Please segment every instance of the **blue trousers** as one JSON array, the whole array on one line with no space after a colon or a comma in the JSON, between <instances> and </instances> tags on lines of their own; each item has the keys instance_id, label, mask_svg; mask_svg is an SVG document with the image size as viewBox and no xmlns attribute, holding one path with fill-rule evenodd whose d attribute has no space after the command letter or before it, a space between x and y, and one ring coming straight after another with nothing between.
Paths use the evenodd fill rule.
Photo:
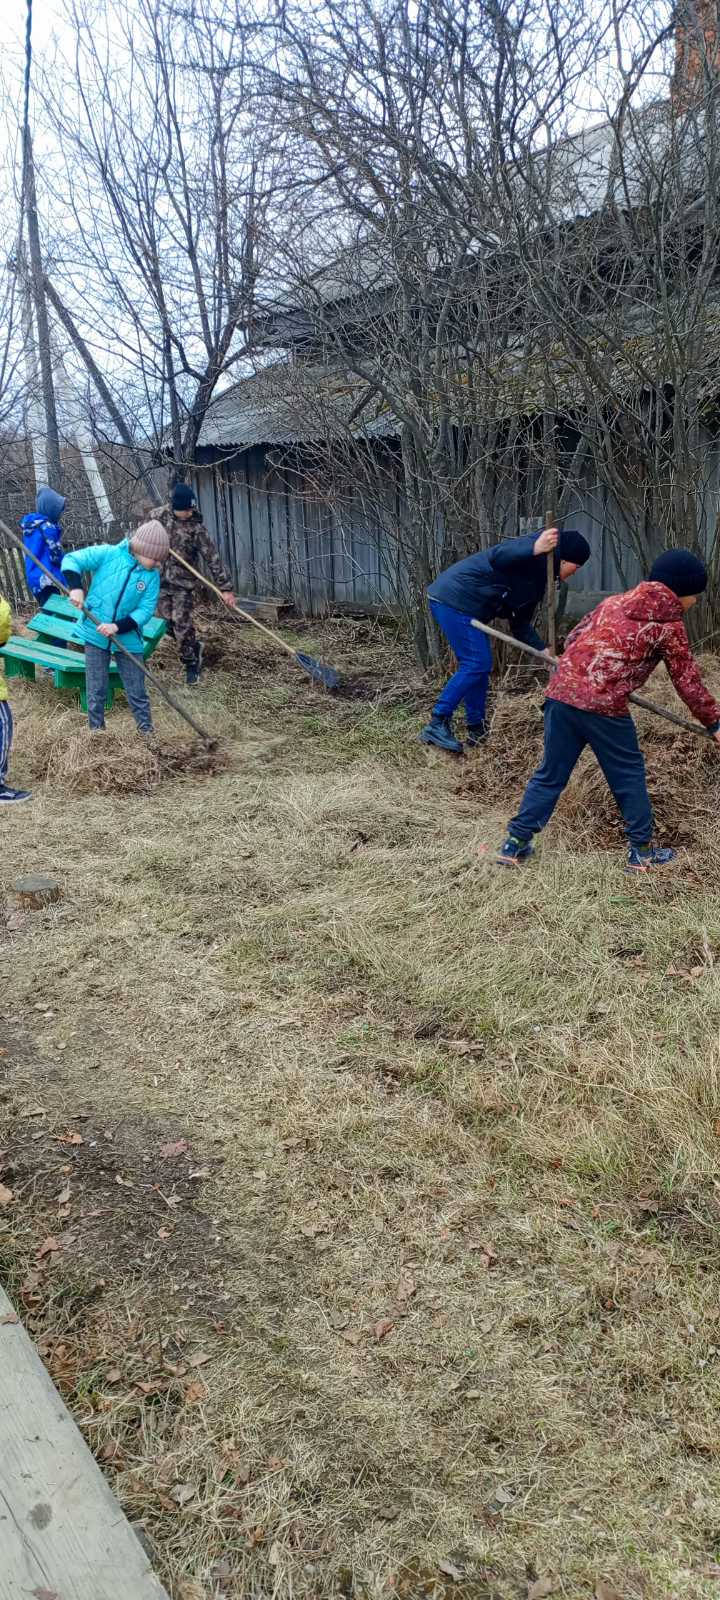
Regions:
<instances>
[{"instance_id":1,"label":"blue trousers","mask_svg":"<svg viewBox=\"0 0 720 1600\"><path fill-rule=\"evenodd\" d=\"M0 703L0 787L6 785L10 755L13 737L13 719L9 703L3 699Z\"/></svg>"},{"instance_id":2,"label":"blue trousers","mask_svg":"<svg viewBox=\"0 0 720 1600\"><path fill-rule=\"evenodd\" d=\"M647 845L653 837L654 819L647 790L644 761L638 743L635 726L630 716L612 717L582 710L549 698L544 706L545 738L543 759L527 786L519 811L509 824L509 834L526 843L546 825L585 747L589 745L598 761L623 817L626 833L632 845Z\"/></svg>"},{"instance_id":3,"label":"blue trousers","mask_svg":"<svg viewBox=\"0 0 720 1600\"><path fill-rule=\"evenodd\" d=\"M492 667L492 651L488 637L473 627L471 617L432 599L429 603L432 615L444 634L458 661L458 669L445 686L433 709L434 716L451 717L460 703L464 701L468 726L473 727L482 723L484 719L490 674Z\"/></svg>"}]
</instances>

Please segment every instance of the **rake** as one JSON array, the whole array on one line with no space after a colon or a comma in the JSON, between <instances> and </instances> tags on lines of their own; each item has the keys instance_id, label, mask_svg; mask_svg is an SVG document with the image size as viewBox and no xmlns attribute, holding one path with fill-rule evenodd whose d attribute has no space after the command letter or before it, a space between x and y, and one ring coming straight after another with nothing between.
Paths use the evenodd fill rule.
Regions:
<instances>
[{"instance_id":1,"label":"rake","mask_svg":"<svg viewBox=\"0 0 720 1600\"><path fill-rule=\"evenodd\" d=\"M493 638L517 648L537 659L549 668L559 666L559 658L554 655L550 655L506 633L476 619L472 619L472 626ZM630 702L682 729L707 738L715 738L710 732L700 724L681 717L663 708L631 691L628 697Z\"/></svg>"}]
</instances>

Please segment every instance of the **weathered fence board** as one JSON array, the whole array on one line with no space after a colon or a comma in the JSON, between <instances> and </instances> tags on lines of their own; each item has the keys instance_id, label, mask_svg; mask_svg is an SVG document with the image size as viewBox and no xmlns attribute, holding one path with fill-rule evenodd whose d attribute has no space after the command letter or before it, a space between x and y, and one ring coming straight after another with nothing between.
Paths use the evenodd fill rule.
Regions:
<instances>
[{"instance_id":1,"label":"weathered fence board","mask_svg":"<svg viewBox=\"0 0 720 1600\"><path fill-rule=\"evenodd\" d=\"M63 1600L167 1600L167 1593L154 1574L147 1557L49 1377L4 1292L0 1288L0 1600L17 1600L26 1595L56 1595Z\"/></svg>"}]
</instances>

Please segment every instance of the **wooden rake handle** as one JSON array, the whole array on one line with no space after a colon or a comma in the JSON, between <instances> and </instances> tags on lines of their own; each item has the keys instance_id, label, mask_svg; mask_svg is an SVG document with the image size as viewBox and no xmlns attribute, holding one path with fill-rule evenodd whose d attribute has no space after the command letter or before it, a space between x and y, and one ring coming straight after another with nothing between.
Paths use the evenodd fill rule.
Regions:
<instances>
[{"instance_id":1,"label":"wooden rake handle","mask_svg":"<svg viewBox=\"0 0 720 1600\"><path fill-rule=\"evenodd\" d=\"M280 636L238 605L230 606L224 598L222 591L210 580L203 575L171 547L169 551L170 557L179 563L218 597L230 616L239 617L263 633L274 643L294 658L297 652Z\"/></svg>"}]
</instances>

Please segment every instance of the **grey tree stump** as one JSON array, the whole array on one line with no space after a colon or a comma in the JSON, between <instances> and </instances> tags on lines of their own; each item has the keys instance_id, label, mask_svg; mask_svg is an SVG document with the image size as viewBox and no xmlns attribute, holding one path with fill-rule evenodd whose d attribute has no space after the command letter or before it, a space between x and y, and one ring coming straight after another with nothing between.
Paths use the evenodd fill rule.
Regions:
<instances>
[{"instance_id":1,"label":"grey tree stump","mask_svg":"<svg viewBox=\"0 0 720 1600\"><path fill-rule=\"evenodd\" d=\"M40 910L60 900L61 893L59 884L54 880L43 875L33 875L17 880L13 886L13 890L19 909L26 910Z\"/></svg>"}]
</instances>

